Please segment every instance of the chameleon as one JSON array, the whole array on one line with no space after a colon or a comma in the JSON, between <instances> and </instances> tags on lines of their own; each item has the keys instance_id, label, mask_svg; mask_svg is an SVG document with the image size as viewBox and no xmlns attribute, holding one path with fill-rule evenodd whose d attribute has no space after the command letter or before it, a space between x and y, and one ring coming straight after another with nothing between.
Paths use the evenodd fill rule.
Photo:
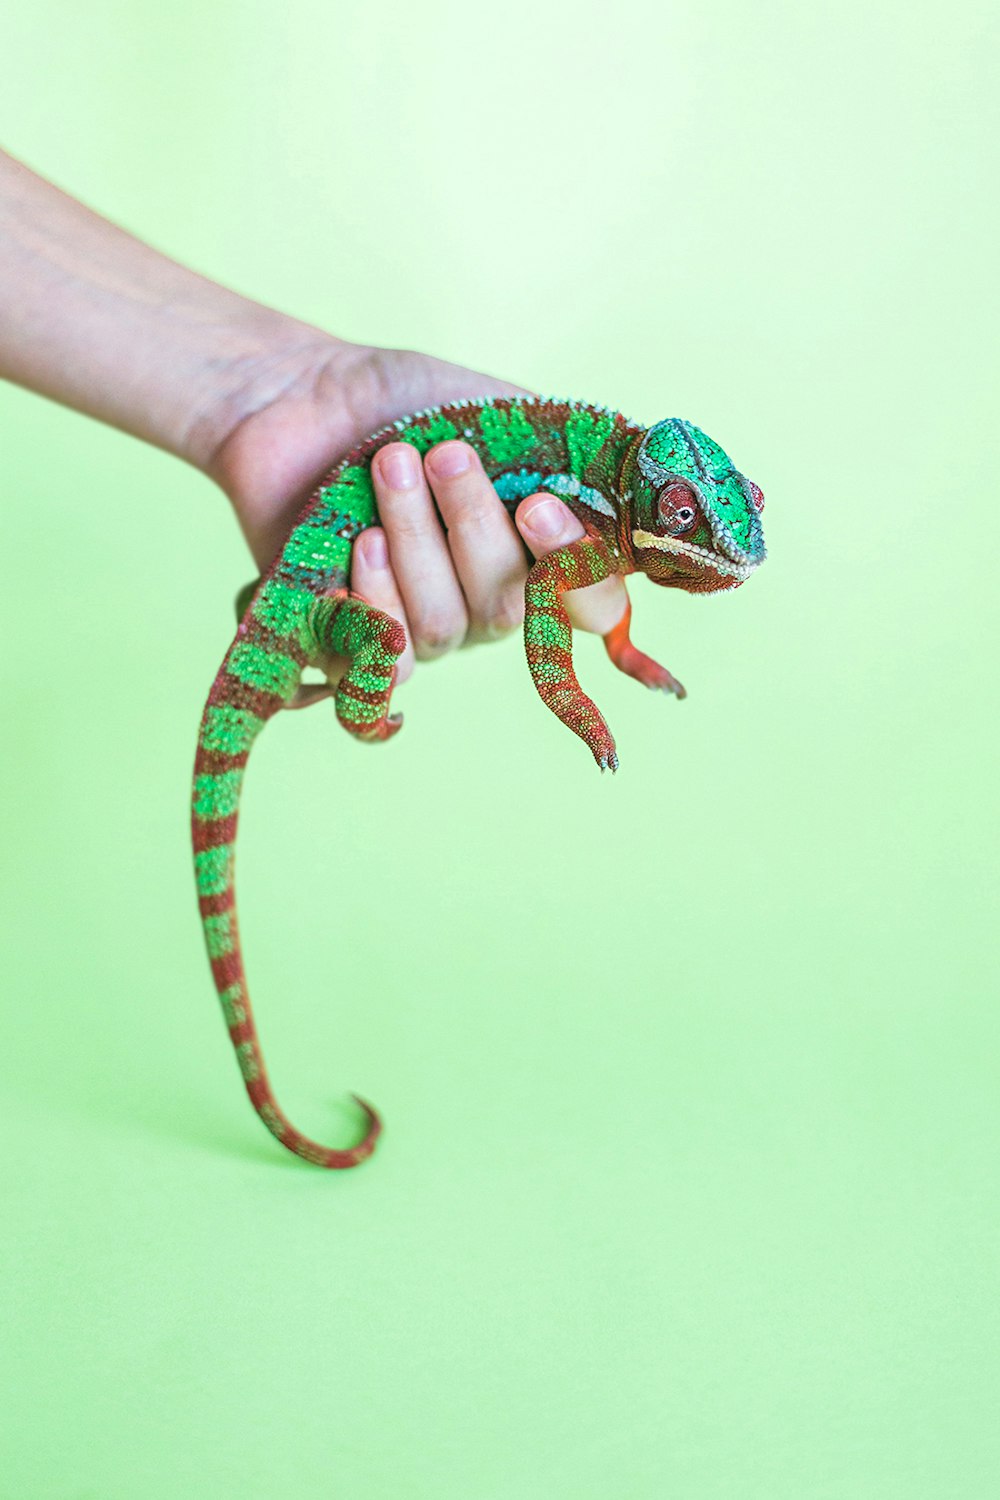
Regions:
<instances>
[{"instance_id":1,"label":"chameleon","mask_svg":"<svg viewBox=\"0 0 1000 1500\"><path fill-rule=\"evenodd\" d=\"M389 711L397 661L406 643L402 625L347 588L354 540L378 519L370 468L373 455L386 443L404 440L422 455L438 442L458 438L471 443L509 513L527 495L546 490L564 501L586 528L584 536L533 563L525 585L524 645L530 674L542 702L587 745L601 771L619 768L615 742L600 710L579 686L572 663L572 632L562 595L615 574L642 573L658 585L702 594L740 586L766 557L762 527L763 493L702 430L684 419L668 419L644 428L610 408L573 400L527 396L464 400L423 410L383 427L342 458L321 480L301 510L271 568L237 598L238 627L209 693L200 726L193 780L192 823L196 881L205 942L228 1031L251 1103L265 1126L284 1147L310 1163L333 1169L353 1167L372 1155L383 1125L375 1108L354 1094L365 1117L365 1137L349 1150L322 1146L299 1132L279 1107L269 1083L246 986L235 908L234 857L240 794L250 749L267 721L281 709L307 704L318 689L301 681L305 667L349 663L334 695L335 717L351 735L365 742L386 742L401 729L402 715ZM684 697L682 683L630 641L630 609L603 641L616 668L652 689Z\"/></svg>"}]
</instances>

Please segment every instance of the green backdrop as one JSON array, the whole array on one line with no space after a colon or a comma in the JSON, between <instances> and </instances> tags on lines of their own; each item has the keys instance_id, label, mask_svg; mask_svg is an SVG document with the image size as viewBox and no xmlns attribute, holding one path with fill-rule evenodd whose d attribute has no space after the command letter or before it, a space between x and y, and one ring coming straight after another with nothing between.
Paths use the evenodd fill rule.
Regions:
<instances>
[{"instance_id":1,"label":"green backdrop","mask_svg":"<svg viewBox=\"0 0 1000 1500\"><path fill-rule=\"evenodd\" d=\"M579 642L578 667L616 729L623 769L608 779L537 701L515 640L422 668L401 693L406 732L383 751L353 745L323 709L272 724L251 761L240 847L240 898L251 987L278 1094L298 1124L323 1139L352 1140L351 1088L378 1102L387 1124L379 1154L358 1172L324 1175L281 1152L249 1111L208 977L188 860L188 780L201 704L231 631L231 599L251 569L224 499L177 461L18 390L1 389L2 631L5 1335L2 1500L329 1500L689 1500L982 1500L999 1489L997 952L988 926L996 839L996 392L986 380L996 344L993 5L670 4L359 7L306 1L132 6L36 0L0 21L6 146L101 210L207 274L351 338L424 349L546 389L609 403L648 421L677 413L703 424L764 488L770 561L743 591L709 601L634 587L638 640L685 680L688 702L653 698L613 672L594 639Z\"/></svg>"}]
</instances>

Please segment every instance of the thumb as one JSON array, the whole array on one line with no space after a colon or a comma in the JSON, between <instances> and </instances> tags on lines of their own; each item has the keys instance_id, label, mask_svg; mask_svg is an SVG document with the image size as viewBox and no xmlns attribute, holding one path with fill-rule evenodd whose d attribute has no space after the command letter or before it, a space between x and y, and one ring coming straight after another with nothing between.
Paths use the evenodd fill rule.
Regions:
<instances>
[{"instance_id":1,"label":"thumb","mask_svg":"<svg viewBox=\"0 0 1000 1500\"><path fill-rule=\"evenodd\" d=\"M518 506L514 518L517 529L534 557L538 559L584 536L586 528L567 506L550 494L540 493L525 498ZM598 583L565 593L564 603L572 624L576 628L604 635L620 622L628 606L628 597L622 575L616 574Z\"/></svg>"}]
</instances>

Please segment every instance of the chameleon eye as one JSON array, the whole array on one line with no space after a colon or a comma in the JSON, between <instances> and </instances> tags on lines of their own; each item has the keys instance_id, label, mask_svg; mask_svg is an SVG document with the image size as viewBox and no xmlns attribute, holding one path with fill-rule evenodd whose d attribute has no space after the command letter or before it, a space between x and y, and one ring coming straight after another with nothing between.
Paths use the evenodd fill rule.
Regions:
<instances>
[{"instance_id":1,"label":"chameleon eye","mask_svg":"<svg viewBox=\"0 0 1000 1500\"><path fill-rule=\"evenodd\" d=\"M752 502L758 514L764 510L764 494L756 484L749 480L747 481L751 496Z\"/></svg>"},{"instance_id":2,"label":"chameleon eye","mask_svg":"<svg viewBox=\"0 0 1000 1500\"><path fill-rule=\"evenodd\" d=\"M689 486L681 481L677 480L670 482L660 493L658 500L658 508L661 521L668 535L675 536L681 535L691 530L698 521L700 512L695 494Z\"/></svg>"}]
</instances>

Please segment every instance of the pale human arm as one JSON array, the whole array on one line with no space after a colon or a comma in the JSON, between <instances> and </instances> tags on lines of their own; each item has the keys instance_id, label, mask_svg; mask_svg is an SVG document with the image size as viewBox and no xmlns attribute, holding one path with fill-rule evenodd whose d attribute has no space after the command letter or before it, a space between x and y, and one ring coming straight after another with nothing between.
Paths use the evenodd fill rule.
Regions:
<instances>
[{"instance_id":1,"label":"pale human arm","mask_svg":"<svg viewBox=\"0 0 1000 1500\"><path fill-rule=\"evenodd\" d=\"M521 387L415 352L354 344L235 293L172 260L93 211L0 151L0 375L158 446L204 471L226 491L259 568L270 562L305 494L335 459L373 430L401 414L462 396L512 393ZM468 445L451 442L431 451L422 467L406 449L410 484L396 483L387 466L403 444L384 449L374 474L383 527L368 531L355 548L351 587L404 621L410 638L400 677L408 676L414 656L434 657L469 639L491 639L517 626L527 562L523 543L537 557L581 534L580 524L558 500L529 497L519 507L516 531ZM574 624L603 633L621 617L625 603L623 582L612 578L572 600ZM465 454L469 466L463 475L438 472L447 454ZM542 503L554 530L541 530Z\"/></svg>"}]
</instances>

